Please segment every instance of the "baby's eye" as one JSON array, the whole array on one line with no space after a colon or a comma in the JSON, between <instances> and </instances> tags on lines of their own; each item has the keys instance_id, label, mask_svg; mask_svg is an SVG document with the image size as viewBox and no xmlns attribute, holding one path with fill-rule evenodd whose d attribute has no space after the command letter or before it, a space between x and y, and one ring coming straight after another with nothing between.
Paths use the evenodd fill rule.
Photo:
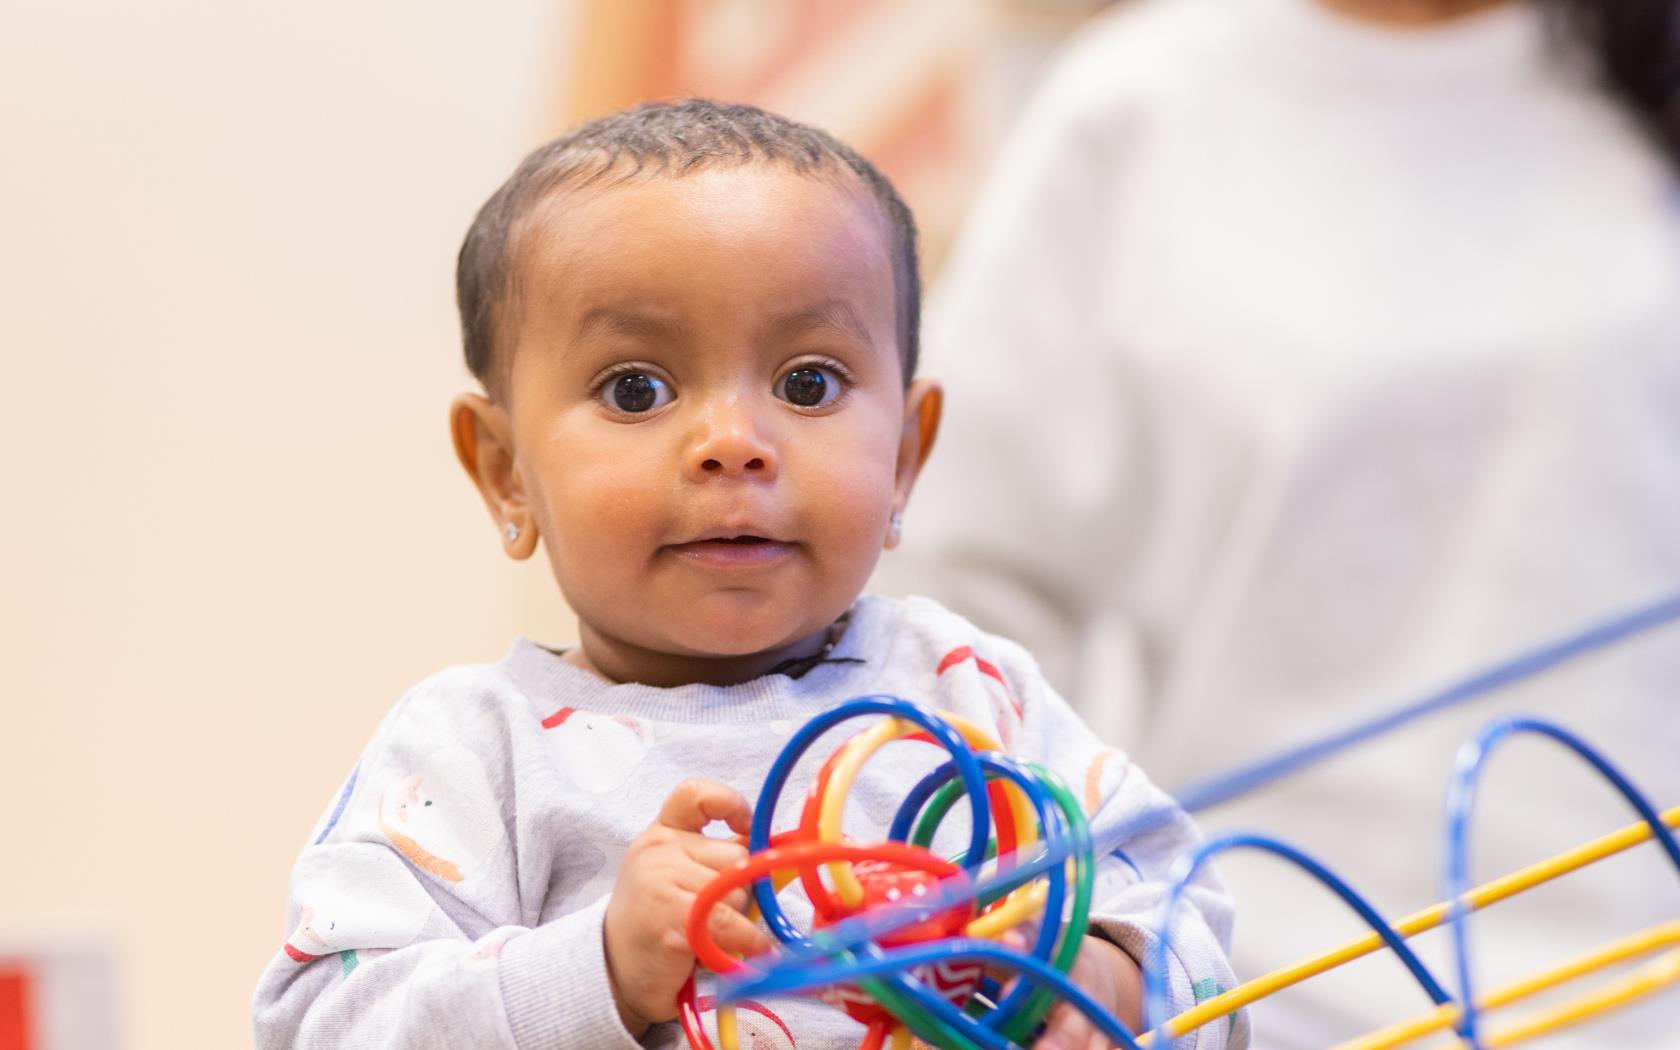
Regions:
<instances>
[{"instance_id":1,"label":"baby's eye","mask_svg":"<svg viewBox=\"0 0 1680 1050\"><path fill-rule=\"evenodd\" d=\"M842 381L832 369L813 365L803 365L786 373L776 384L774 392L776 396L802 407L823 407L833 402L843 391Z\"/></svg>"},{"instance_id":2,"label":"baby's eye","mask_svg":"<svg viewBox=\"0 0 1680 1050\"><path fill-rule=\"evenodd\" d=\"M659 379L644 373L637 372L620 375L609 381L604 388L603 395L608 404L616 410L627 413L644 413L669 403L674 396L668 384Z\"/></svg>"}]
</instances>

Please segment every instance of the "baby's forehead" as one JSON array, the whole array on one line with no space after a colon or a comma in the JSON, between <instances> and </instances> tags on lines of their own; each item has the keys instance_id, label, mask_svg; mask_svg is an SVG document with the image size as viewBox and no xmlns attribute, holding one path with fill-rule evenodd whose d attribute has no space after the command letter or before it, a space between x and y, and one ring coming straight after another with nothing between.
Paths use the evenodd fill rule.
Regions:
<instances>
[{"instance_id":1,"label":"baby's forehead","mask_svg":"<svg viewBox=\"0 0 1680 1050\"><path fill-rule=\"evenodd\" d=\"M768 164L698 171L678 176L657 175L557 189L535 208L520 231L516 264L523 299L590 310L612 305L656 301L673 292L704 290L839 301L853 314L896 313L892 232L877 202L857 180L782 170Z\"/></svg>"},{"instance_id":2,"label":"baby's forehead","mask_svg":"<svg viewBox=\"0 0 1680 1050\"><path fill-rule=\"evenodd\" d=\"M592 305L575 318L575 337L582 342L619 336L671 344L695 341L695 337L705 335L710 322L723 322L714 315L688 313L658 300L626 296ZM862 347L876 343L880 334L850 301L842 299L813 297L774 305L759 312L754 327L763 334L791 344L805 334L829 335Z\"/></svg>"},{"instance_id":3,"label":"baby's forehead","mask_svg":"<svg viewBox=\"0 0 1680 1050\"><path fill-rule=\"evenodd\" d=\"M893 251L891 224L881 205L857 177L848 171L823 169L801 172L770 161L705 167L678 174L656 171L593 179L581 185L556 185L533 204L520 224L519 238L530 243L585 240L572 246L586 256L611 248L626 236L677 238L700 231L722 243L744 239L757 228L795 218L818 230L846 227L866 236L890 263Z\"/></svg>"}]
</instances>

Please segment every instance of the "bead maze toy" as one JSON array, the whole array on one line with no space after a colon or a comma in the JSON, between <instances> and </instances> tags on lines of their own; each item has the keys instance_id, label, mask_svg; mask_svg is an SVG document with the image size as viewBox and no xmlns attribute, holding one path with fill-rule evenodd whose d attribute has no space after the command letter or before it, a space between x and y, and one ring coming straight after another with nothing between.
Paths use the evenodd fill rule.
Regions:
<instances>
[{"instance_id":1,"label":"bead maze toy","mask_svg":"<svg viewBox=\"0 0 1680 1050\"><path fill-rule=\"evenodd\" d=\"M1680 981L1680 918L1513 984L1478 995L1470 979L1470 913L1653 838L1680 869L1680 805L1660 814L1614 765L1568 730L1532 718L1500 717L1463 747L1448 795L1444 902L1392 923L1327 867L1293 846L1259 834L1235 833L1212 838L1180 863L1158 923L1152 956L1144 961L1144 1033L1133 1033L1068 979L1090 911L1094 860L1165 818L1149 814L1093 831L1075 797L1047 769L1011 758L984 731L957 716L933 714L901 698L859 697L820 715L796 732L773 765L754 811L748 859L721 874L696 897L687 931L699 965L717 974L716 1027L722 1050L740 1050L734 1003L759 995L815 994L867 1026L862 1050L909 1048L912 1037L949 1050L1002 1050L1027 1045L1057 999L1072 1003L1118 1048L1160 1046L1275 992L1385 947L1397 957L1435 1006L1428 1013L1343 1044L1338 1050L1383 1050L1447 1031L1473 1050L1508 1046L1584 1020ZM1175 907L1196 874L1217 855L1235 849L1259 849L1297 865L1352 907L1373 930L1365 937L1247 982L1169 1019L1164 975ZM1536 735L1557 744L1597 771L1636 810L1640 822L1534 865L1471 889L1467 853L1476 789L1490 752L1518 735ZM1410 721L1680 617L1680 595L1520 656L1414 704L1180 793L1184 809L1202 809ZM908 792L881 844L857 844L842 838L839 820L853 781L871 754L901 738L941 747L948 759ZM743 886L782 949L749 961L732 958L708 934L707 917L725 896ZM770 820L793 766L822 734L846 721L875 718L828 757L812 783L795 829L773 834ZM1653 954L1655 959L1619 979L1493 1030L1484 1015L1615 964ZM1452 929L1456 996L1418 958L1405 939L1445 923ZM971 834L960 858L942 858L928 847L942 821L958 804L967 804ZM692 976L679 997L679 1019L692 1050L712 1050ZM814 929L801 932L786 916L777 894L796 880L812 905ZM1002 942L1011 930L1032 932L1025 950Z\"/></svg>"}]
</instances>

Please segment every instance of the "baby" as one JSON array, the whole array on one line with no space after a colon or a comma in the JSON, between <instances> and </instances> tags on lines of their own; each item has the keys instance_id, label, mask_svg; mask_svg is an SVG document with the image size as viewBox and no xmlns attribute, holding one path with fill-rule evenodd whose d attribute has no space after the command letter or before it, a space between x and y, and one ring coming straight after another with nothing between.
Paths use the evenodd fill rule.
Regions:
<instances>
[{"instance_id":1,"label":"baby","mask_svg":"<svg viewBox=\"0 0 1680 1050\"><path fill-rule=\"evenodd\" d=\"M528 559L541 542L579 627L579 645L554 651L521 639L498 664L449 669L418 685L386 718L292 873L291 934L258 985L253 1011L259 1047L593 1048L680 1045L676 996L695 963L683 930L695 894L746 849L713 821L746 834L754 796L791 731L854 695L887 693L963 716L1080 789L1095 826L1157 810L1165 822L1101 862L1091 924L1071 976L1134 1029L1140 1016L1140 969L1171 865L1198 841L1190 821L1122 755L1102 745L1047 685L1026 653L922 599L899 602L859 595L882 550L898 542L906 502L939 427L940 387L915 375L920 296L913 220L892 187L865 159L821 132L746 106L652 104L589 124L530 155L477 215L459 255L458 287L467 362L486 392L458 397L450 414L456 452L486 503L508 556ZM1194 887L1176 923L1171 983L1175 1013L1228 986L1229 903L1211 876ZM904 794L944 758L935 748L905 742L879 751L856 779L842 825L849 838L878 842ZM742 1010L743 1046L855 1047L864 1030L837 1008L802 998ZM750 955L773 947L738 891L709 920L721 948ZM1083 1049L1103 1042L1078 1011L1058 1003L1036 1045ZM1246 1045L1245 1020L1217 1021L1181 1041L1199 1048ZM816 762L801 762L773 825L792 828ZM810 909L795 889L782 895L791 917L808 923ZM934 841L942 855L960 851L961 827Z\"/></svg>"}]
</instances>

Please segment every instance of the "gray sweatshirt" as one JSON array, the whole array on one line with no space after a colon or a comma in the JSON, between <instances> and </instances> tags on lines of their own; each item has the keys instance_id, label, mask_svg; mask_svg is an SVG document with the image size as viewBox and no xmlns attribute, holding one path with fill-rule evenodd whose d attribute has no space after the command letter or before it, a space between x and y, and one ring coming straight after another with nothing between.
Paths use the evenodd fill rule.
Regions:
<instances>
[{"instance_id":1,"label":"gray sweatshirt","mask_svg":"<svg viewBox=\"0 0 1680 1050\"><path fill-rule=\"evenodd\" d=\"M1096 828L1150 810L1171 810L1167 823L1126 843L1099 865L1093 900L1093 925L1138 959L1146 956L1172 864L1199 841L1191 821L1123 754L1102 744L1044 681L1027 653L925 600L862 597L827 660L797 678L777 673L731 687L614 685L523 639L497 664L451 668L420 683L387 716L292 870L287 936L260 980L252 1007L258 1048L637 1048L613 1007L603 948L602 920L625 849L685 777L715 778L756 801L767 772L792 732L809 718L857 695L886 693L962 716L991 731L1010 752L1053 769L1080 796ZM1232 906L1211 874L1195 885L1174 922L1170 983L1175 1013L1234 984L1226 959ZM870 758L848 796L842 830L858 842L879 841L907 790L945 758L927 744L900 741ZM741 1006L742 1044L810 1049L856 1046L864 1030L838 1010L815 999L797 997ZM775 829L791 829L816 769L845 739L874 720L861 718L830 731L797 764L776 808ZM1247 1020L1239 1015L1178 1041L1197 1050L1247 1045ZM960 852L966 819L954 815L933 845L942 855ZM780 896L789 917L808 929L810 909L795 883ZM639 1043L649 1047L682 1046L681 1030L671 1023L654 1026Z\"/></svg>"}]
</instances>

